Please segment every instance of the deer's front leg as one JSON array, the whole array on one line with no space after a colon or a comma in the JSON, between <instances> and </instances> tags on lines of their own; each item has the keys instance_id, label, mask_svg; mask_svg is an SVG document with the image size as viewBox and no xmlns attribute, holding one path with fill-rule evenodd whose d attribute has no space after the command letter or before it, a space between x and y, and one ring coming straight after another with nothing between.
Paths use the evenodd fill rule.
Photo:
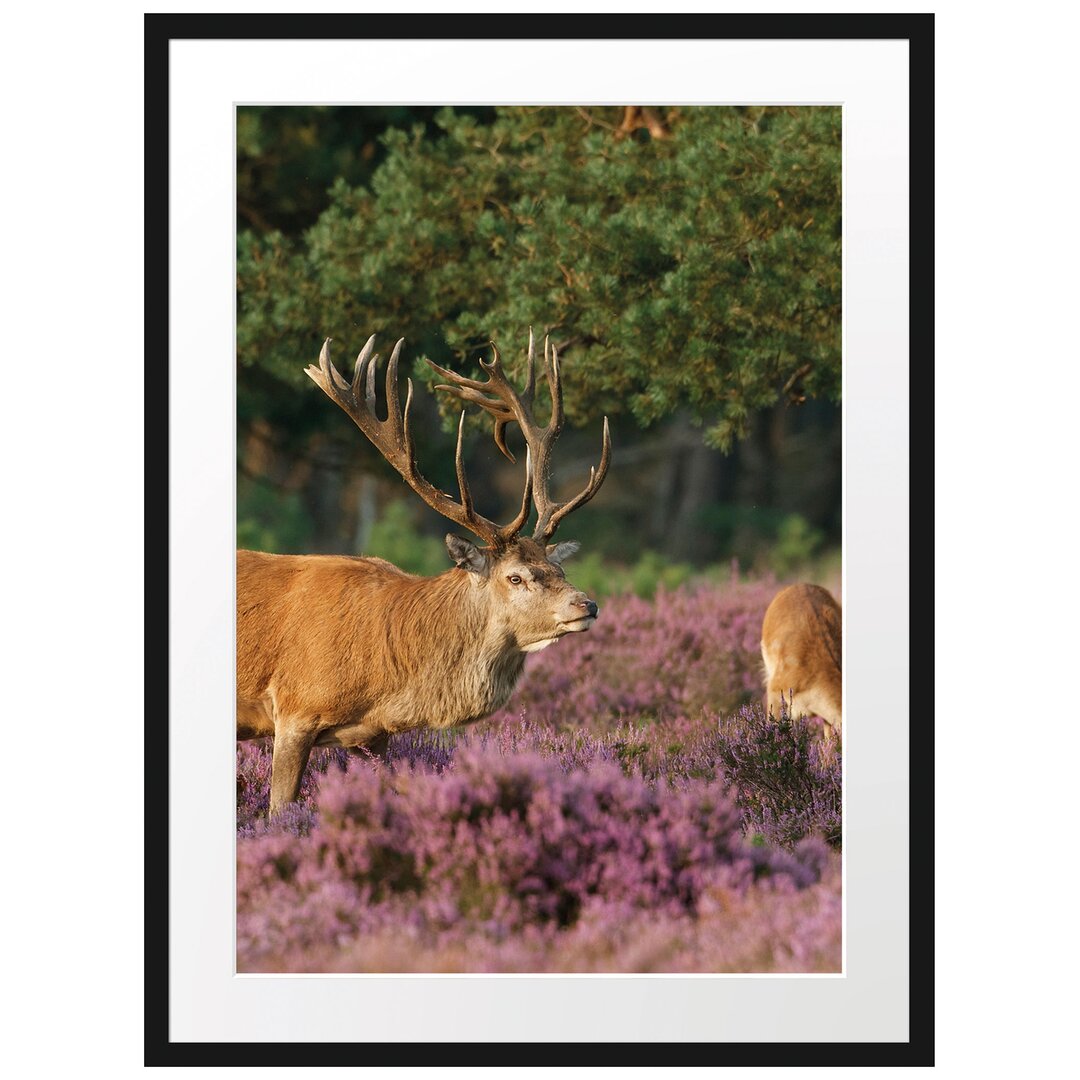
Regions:
<instances>
[{"instance_id":1,"label":"deer's front leg","mask_svg":"<svg viewBox=\"0 0 1080 1080\"><path fill-rule=\"evenodd\" d=\"M279 723L275 732L273 749L270 803L270 816L273 816L289 803L295 802L299 795L304 770L316 737L316 732L310 728L284 725Z\"/></svg>"}]
</instances>

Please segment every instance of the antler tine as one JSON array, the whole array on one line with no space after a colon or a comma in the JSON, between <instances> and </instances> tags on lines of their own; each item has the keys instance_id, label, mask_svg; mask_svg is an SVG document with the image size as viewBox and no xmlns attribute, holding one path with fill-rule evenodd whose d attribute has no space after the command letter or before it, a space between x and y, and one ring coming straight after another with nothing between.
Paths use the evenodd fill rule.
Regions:
<instances>
[{"instance_id":1,"label":"antler tine","mask_svg":"<svg viewBox=\"0 0 1080 1080\"><path fill-rule=\"evenodd\" d=\"M526 383L521 397L524 402L531 405L535 389L535 351L533 329L530 325L527 354Z\"/></svg>"},{"instance_id":2,"label":"antler tine","mask_svg":"<svg viewBox=\"0 0 1080 1080\"><path fill-rule=\"evenodd\" d=\"M333 367L330 357L330 347L331 338L326 338L319 353L319 367L315 369L314 365L309 365L304 371L329 395L337 400L337 385L340 380L340 376L335 380L336 371Z\"/></svg>"},{"instance_id":3,"label":"antler tine","mask_svg":"<svg viewBox=\"0 0 1080 1080\"><path fill-rule=\"evenodd\" d=\"M490 342L493 352L493 359L489 363L480 358L480 364L489 374L489 385L495 384L495 392L500 395L502 408L497 411L494 407L488 410L495 418L493 436L499 450L510 462L516 462L516 458L506 445L506 428L513 419L517 421L528 443L535 427L529 411L532 402L535 380L532 332L530 327L530 343L527 355L527 376L524 393L519 396L507 379L501 367L501 356L494 341ZM531 489L531 476L528 481Z\"/></svg>"},{"instance_id":4,"label":"antler tine","mask_svg":"<svg viewBox=\"0 0 1080 1080\"><path fill-rule=\"evenodd\" d=\"M376 395L375 376L380 358L378 354L374 354L370 359L367 369L365 395L366 404L374 419L375 417Z\"/></svg>"},{"instance_id":5,"label":"antler tine","mask_svg":"<svg viewBox=\"0 0 1080 1080\"><path fill-rule=\"evenodd\" d=\"M402 424L402 437L407 459L408 474L405 478L411 483L414 475L416 475L414 448L410 428L410 412L413 396L413 387L411 378L407 378L407 391Z\"/></svg>"},{"instance_id":6,"label":"antler tine","mask_svg":"<svg viewBox=\"0 0 1080 1080\"><path fill-rule=\"evenodd\" d=\"M395 429L401 426L401 411L398 378L398 366L400 354L405 338L400 338L395 345L388 363L386 378L387 422Z\"/></svg>"},{"instance_id":7,"label":"antler tine","mask_svg":"<svg viewBox=\"0 0 1080 1080\"><path fill-rule=\"evenodd\" d=\"M490 375L486 381L475 380L441 367L428 359L429 366L451 382L436 385L434 389L445 391L468 403L476 404L494 418L494 440L498 448L509 461L515 462L516 458L506 445L505 432L509 422L516 420L521 423L519 412L521 403L501 368L501 358L495 343L491 342L493 357L490 362L480 358L480 366Z\"/></svg>"},{"instance_id":8,"label":"antler tine","mask_svg":"<svg viewBox=\"0 0 1080 1080\"><path fill-rule=\"evenodd\" d=\"M351 386L339 372L333 364L329 364L330 373L337 388L346 393L351 392Z\"/></svg>"},{"instance_id":9,"label":"antler tine","mask_svg":"<svg viewBox=\"0 0 1080 1080\"><path fill-rule=\"evenodd\" d=\"M446 391L466 402L476 404L496 417L503 416L507 419L513 419L513 413L498 400L488 398L480 392L470 388L444 384L437 384L433 389Z\"/></svg>"},{"instance_id":10,"label":"antler tine","mask_svg":"<svg viewBox=\"0 0 1080 1080\"><path fill-rule=\"evenodd\" d=\"M492 547L500 547L505 541L499 526L475 512L464 469L462 453L463 423L459 424L456 465L462 502L458 502L436 488L420 474L416 466L411 430L412 380L408 379L405 406L401 409L398 382L398 368L403 339L397 342L388 363L386 378L387 420L380 420L376 413L376 394L375 377L378 358L374 351L374 334L358 356L352 384L346 383L330 361L329 338L325 341L320 354L319 368L309 364L305 371L330 398L334 400L420 497L433 509L476 535ZM362 400L359 394L362 386L365 392Z\"/></svg>"},{"instance_id":11,"label":"antler tine","mask_svg":"<svg viewBox=\"0 0 1080 1080\"><path fill-rule=\"evenodd\" d=\"M466 410L462 408L459 421L455 458L455 465L461 500L461 504L468 516L473 514L473 505L463 461L463 437L465 416Z\"/></svg>"},{"instance_id":12,"label":"antler tine","mask_svg":"<svg viewBox=\"0 0 1080 1080\"><path fill-rule=\"evenodd\" d=\"M450 380L458 386L465 387L475 390L482 390L486 388L489 383L471 379L438 365L428 358L425 358L428 365L440 375ZM436 387L436 389L454 389L450 387Z\"/></svg>"},{"instance_id":13,"label":"antler tine","mask_svg":"<svg viewBox=\"0 0 1080 1080\"><path fill-rule=\"evenodd\" d=\"M549 387L552 408L551 419L549 425L557 432L561 432L564 420L560 372L557 349L551 342L549 354L549 339L545 336L545 372Z\"/></svg>"},{"instance_id":14,"label":"antler tine","mask_svg":"<svg viewBox=\"0 0 1080 1080\"><path fill-rule=\"evenodd\" d=\"M503 528L502 532L506 541L514 538L523 528L530 514L533 488L533 479L531 451L527 446L526 452L525 483L521 507L518 514L512 522Z\"/></svg>"},{"instance_id":15,"label":"antler tine","mask_svg":"<svg viewBox=\"0 0 1080 1080\"><path fill-rule=\"evenodd\" d=\"M501 366L501 358L495 341L490 341L494 357L489 364L480 359L481 366L489 372L489 381L497 384L496 390L506 404L499 414L494 413L493 438L500 452L512 463L516 462L516 458L506 445L506 430L510 420L517 419L520 427L525 430L522 421L524 407L506 378ZM531 490L531 477L527 476L526 484Z\"/></svg>"},{"instance_id":16,"label":"antler tine","mask_svg":"<svg viewBox=\"0 0 1080 1080\"><path fill-rule=\"evenodd\" d=\"M376 335L372 334L357 357L351 390L354 398L358 398L365 381L366 372L373 352Z\"/></svg>"},{"instance_id":17,"label":"antler tine","mask_svg":"<svg viewBox=\"0 0 1080 1080\"><path fill-rule=\"evenodd\" d=\"M544 350L544 375L547 381L551 402L551 417L540 442L536 468L534 500L539 518L533 533L534 540L545 541L553 535L561 521L570 513L592 498L604 480L610 460L610 429L606 418L604 423L603 446L600 465L591 469L589 481L585 489L567 503L560 505L552 499L549 490L551 471L551 450L564 425L563 391L558 349L545 335Z\"/></svg>"},{"instance_id":18,"label":"antler tine","mask_svg":"<svg viewBox=\"0 0 1080 1080\"><path fill-rule=\"evenodd\" d=\"M546 522L539 522L533 539L547 539L552 536L563 518L589 501L596 494L604 480L610 463L611 453L611 445L608 419L605 415L603 429L602 456L598 467L590 467L590 478L586 486L577 496L550 513Z\"/></svg>"},{"instance_id":19,"label":"antler tine","mask_svg":"<svg viewBox=\"0 0 1080 1080\"><path fill-rule=\"evenodd\" d=\"M330 359L330 348L331 338L326 338L319 354L319 366L309 365L304 369L306 374L329 396L344 408L348 398L349 385L335 368Z\"/></svg>"},{"instance_id":20,"label":"antler tine","mask_svg":"<svg viewBox=\"0 0 1080 1080\"><path fill-rule=\"evenodd\" d=\"M512 463L516 463L516 457L509 449L505 440L505 433L509 420L498 418L495 421L493 434L496 445L502 454Z\"/></svg>"},{"instance_id":21,"label":"antler tine","mask_svg":"<svg viewBox=\"0 0 1080 1080\"><path fill-rule=\"evenodd\" d=\"M496 373L502 376L501 367L501 357L497 345L493 340L489 342L492 349L493 356L491 361L486 361L481 357L479 361L482 368L490 373Z\"/></svg>"}]
</instances>

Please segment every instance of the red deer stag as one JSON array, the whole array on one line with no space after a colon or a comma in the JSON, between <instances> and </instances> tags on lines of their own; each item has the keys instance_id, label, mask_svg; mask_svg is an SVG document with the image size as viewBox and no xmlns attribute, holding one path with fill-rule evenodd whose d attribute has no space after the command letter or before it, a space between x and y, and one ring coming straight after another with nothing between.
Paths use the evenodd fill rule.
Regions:
<instances>
[{"instance_id":1,"label":"red deer stag","mask_svg":"<svg viewBox=\"0 0 1080 1080\"><path fill-rule=\"evenodd\" d=\"M345 556L286 556L239 550L237 568L237 738L273 737L270 814L296 799L312 746L364 747L382 755L391 734L418 728L444 728L476 721L505 705L522 673L525 654L543 649L569 633L588 630L598 615L597 604L566 580L561 563L579 548L575 541L547 544L565 517L589 501L601 486L610 462L610 433L605 417L601 459L583 490L564 504L555 503L549 491L552 450L565 421L557 350L545 341L544 372L551 402L550 421L542 428L532 416L536 382L533 336L530 330L525 389L519 394L506 378L495 343L491 362L479 361L488 378L480 382L431 365L447 382L436 387L492 415L496 445L513 462L505 441L505 426L516 421L528 446L521 508L511 523L501 527L476 513L462 460L464 409L458 426L456 465L460 502L439 491L418 472L410 429L411 379L403 411L398 392L398 363L403 339L397 342L386 369L386 420L376 416L374 335L359 354L351 384L331 364L327 338L318 363L304 370L354 422L425 503L484 542L483 547L450 533L445 540L455 567L432 579L408 574L383 559ZM539 516L531 539L518 536L530 515L530 501Z\"/></svg>"},{"instance_id":2,"label":"red deer stag","mask_svg":"<svg viewBox=\"0 0 1080 1080\"><path fill-rule=\"evenodd\" d=\"M766 611L763 623L761 647L766 677L766 709L769 714L779 717L783 700L788 701L791 716L816 715L823 719L826 739L840 734L842 725L841 664L841 609L828 590L812 584L797 584L785 588L774 597Z\"/></svg>"}]
</instances>

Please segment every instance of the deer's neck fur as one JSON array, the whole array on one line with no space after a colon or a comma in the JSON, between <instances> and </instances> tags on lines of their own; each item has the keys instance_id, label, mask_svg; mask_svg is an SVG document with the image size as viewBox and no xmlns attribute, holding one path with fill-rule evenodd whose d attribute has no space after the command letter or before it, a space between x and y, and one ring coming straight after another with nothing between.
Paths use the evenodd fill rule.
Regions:
<instances>
[{"instance_id":1,"label":"deer's neck fur","mask_svg":"<svg viewBox=\"0 0 1080 1080\"><path fill-rule=\"evenodd\" d=\"M506 705L522 673L525 655L493 601L490 582L464 570L453 569L434 578L410 578L396 586L395 604L383 607L380 613L385 627L386 652L383 659L392 682L401 688L387 703L387 726L396 731L418 726L447 727L471 722Z\"/></svg>"}]
</instances>

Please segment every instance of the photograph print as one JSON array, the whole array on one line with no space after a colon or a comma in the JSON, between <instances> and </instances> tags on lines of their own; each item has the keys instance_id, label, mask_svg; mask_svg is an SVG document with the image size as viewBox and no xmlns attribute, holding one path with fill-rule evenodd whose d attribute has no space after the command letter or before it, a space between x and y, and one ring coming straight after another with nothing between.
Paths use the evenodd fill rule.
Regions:
<instances>
[{"instance_id":1,"label":"photograph print","mask_svg":"<svg viewBox=\"0 0 1080 1080\"><path fill-rule=\"evenodd\" d=\"M236 971L249 974L336 973L833 974L842 972L842 336L841 107L756 105L413 106L245 105L236 106L237 379L236 750Z\"/></svg>"}]
</instances>

